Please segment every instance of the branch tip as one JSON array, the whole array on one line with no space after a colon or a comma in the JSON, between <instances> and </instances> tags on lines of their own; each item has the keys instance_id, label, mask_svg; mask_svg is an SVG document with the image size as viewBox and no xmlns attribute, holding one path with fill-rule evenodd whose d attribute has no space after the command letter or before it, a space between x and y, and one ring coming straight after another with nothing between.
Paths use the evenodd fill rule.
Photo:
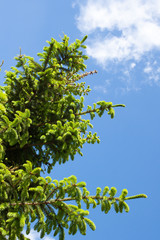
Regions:
<instances>
[{"instance_id":1,"label":"branch tip","mask_svg":"<svg viewBox=\"0 0 160 240\"><path fill-rule=\"evenodd\" d=\"M0 66L1 68L4 63L4 61L3 59L1 64Z\"/></svg>"}]
</instances>

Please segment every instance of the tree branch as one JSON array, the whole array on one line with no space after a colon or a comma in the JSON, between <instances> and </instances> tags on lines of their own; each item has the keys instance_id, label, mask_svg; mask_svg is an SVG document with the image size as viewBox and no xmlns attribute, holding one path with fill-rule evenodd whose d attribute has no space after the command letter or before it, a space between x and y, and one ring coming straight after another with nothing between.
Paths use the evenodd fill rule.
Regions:
<instances>
[{"instance_id":1,"label":"tree branch","mask_svg":"<svg viewBox=\"0 0 160 240\"><path fill-rule=\"evenodd\" d=\"M74 201L75 200L76 202L76 199L75 199L71 197L65 197L67 198L59 199L52 199L49 201L33 202L23 202L15 203L11 203L11 206L14 206L18 204L19 206L28 205L33 205L33 206L37 205L48 204L52 204L58 202ZM125 199L122 199L118 197L107 197L107 200L109 200L123 201L139 198L146 198L148 197L144 194L138 194L140 195L136 195L124 198ZM82 196L82 199L90 200L88 199L91 198L95 200L103 200L105 196Z\"/></svg>"},{"instance_id":2,"label":"tree branch","mask_svg":"<svg viewBox=\"0 0 160 240\"><path fill-rule=\"evenodd\" d=\"M68 82L66 83L67 85L79 80L89 75L91 75L98 72L96 71L98 70L94 70L94 71L87 72L82 74L77 78L79 79L72 79L71 82ZM71 76L72 76L72 75L71 74ZM69 78L68 77L68 79L69 79Z\"/></svg>"}]
</instances>

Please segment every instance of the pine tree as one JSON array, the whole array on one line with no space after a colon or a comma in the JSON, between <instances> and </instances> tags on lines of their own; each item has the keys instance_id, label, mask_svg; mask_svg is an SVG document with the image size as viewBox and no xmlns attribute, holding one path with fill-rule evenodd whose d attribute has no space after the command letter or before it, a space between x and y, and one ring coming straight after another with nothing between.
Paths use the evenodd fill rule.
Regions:
<instances>
[{"instance_id":1,"label":"pine tree","mask_svg":"<svg viewBox=\"0 0 160 240\"><path fill-rule=\"evenodd\" d=\"M82 235L86 235L87 224L93 230L95 230L95 225L88 217L90 207L96 208L97 204L101 206L101 209L106 215L113 205L116 212L129 211L129 207L126 201L131 199L147 197L143 194L127 197L127 190L123 189L121 195L116 197L117 188L106 186L103 190L99 187L97 187L95 196L90 195L85 182L77 182L76 176L71 176L60 181L56 180L52 180L50 176L42 177L40 173L45 172L50 173L56 164L64 164L68 161L73 160L77 153L82 155L81 149L85 143L95 143L100 141L96 133L92 133L91 129L93 128L90 120L82 117L87 116L92 120L96 114L100 117L106 112L113 118L114 116L114 108L119 107L125 107L121 104L113 105L112 102L100 101L84 109L84 96L90 92L90 86L85 87L85 82L80 81L85 77L98 72L95 71L85 72L86 66L84 62L88 57L81 51L87 47L83 44L87 37L76 41L69 45L69 39L65 34L60 43L52 38L44 48L42 53L38 53L39 61L35 61L33 57L26 56L21 54L15 57L16 62L16 67L11 67L11 71L6 72L4 86L0 86L0 239L5 240L27 239L22 232L26 226L26 233L29 234L31 223L38 232L40 231L41 239L47 234L59 235L60 240L65 239L65 234L64 230L68 228L68 233L74 235L79 230ZM86 209L81 208L81 202L86 203Z\"/></svg>"}]
</instances>

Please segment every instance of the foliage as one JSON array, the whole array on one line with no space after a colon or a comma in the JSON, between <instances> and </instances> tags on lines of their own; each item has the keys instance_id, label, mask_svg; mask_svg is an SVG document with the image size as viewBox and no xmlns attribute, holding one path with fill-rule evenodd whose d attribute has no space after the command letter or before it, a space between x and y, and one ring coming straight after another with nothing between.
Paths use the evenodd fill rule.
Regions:
<instances>
[{"instance_id":1,"label":"foliage","mask_svg":"<svg viewBox=\"0 0 160 240\"><path fill-rule=\"evenodd\" d=\"M52 38L48 46L43 48L43 53L39 53L39 62L35 61L32 57L20 55L15 58L17 62L16 67L12 67L12 71L7 71L6 74L5 86L0 87L0 180L0 235L1 239L27 239L22 233L24 226L27 226L27 235L30 231L30 225L32 221L34 224L34 229L41 232L41 239L46 234L53 232L55 237L58 233L60 240L64 239L64 229L68 229L69 234L75 235L78 229L82 235L86 234L87 225L93 230L95 230L95 224L87 217L90 211L81 209L81 203L84 202L88 210L91 205L94 209L99 204L103 213L107 213L113 205L116 212L130 211L126 200L147 196L143 194L126 198L128 190L124 189L119 197L115 197L117 190L113 187L111 188L105 187L103 191L98 187L94 196L90 195L85 182L77 182L76 176L71 176L60 181L56 180L52 180L49 176L45 178L41 177L41 171L45 171L50 172L56 163L62 164L70 159L73 160L77 152L82 155L81 149L84 143L95 143L100 141L96 133L87 130L93 127L90 120L82 117L88 114L92 120L96 114L101 117L106 111L113 119L115 107L125 107L122 104L114 105L110 102L100 101L88 107L84 111L84 96L90 92L90 86L85 87L85 82L79 81L83 78L91 74L96 73L96 71L85 73L86 66L84 62L88 57L83 54L82 48L85 48L84 42L87 37L76 41L69 45L69 39L65 34L61 43ZM70 205L70 201L75 202Z\"/></svg>"}]
</instances>

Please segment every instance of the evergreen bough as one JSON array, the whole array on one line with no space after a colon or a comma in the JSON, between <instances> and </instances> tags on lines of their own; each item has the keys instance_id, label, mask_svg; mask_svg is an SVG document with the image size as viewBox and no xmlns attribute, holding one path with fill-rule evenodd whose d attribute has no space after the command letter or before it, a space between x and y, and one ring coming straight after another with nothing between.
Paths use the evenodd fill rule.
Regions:
<instances>
[{"instance_id":1,"label":"evergreen bough","mask_svg":"<svg viewBox=\"0 0 160 240\"><path fill-rule=\"evenodd\" d=\"M106 186L103 190L98 187L94 196L90 195L85 182L77 182L76 176L71 176L60 181L56 180L52 180L50 176L44 177L41 176L41 171L50 173L56 163L63 164L70 159L74 160L76 153L82 154L81 150L84 143L95 143L100 141L96 133L92 133L88 128L94 128L88 119L82 117L88 114L92 120L96 114L101 117L106 111L113 119L115 107L124 107L124 104L113 105L112 102L100 101L88 107L84 111L84 96L90 92L90 86L85 87L85 82L80 81L85 77L92 74L97 73L97 71L85 72L86 66L83 61L89 58L80 50L87 47L83 44L87 36L69 45L69 39L65 34L61 42L57 42L53 37L50 42L48 40L48 46L44 47L42 53L38 53L39 61L35 61L33 57L26 56L21 54L14 58L17 62L16 67L11 67L12 71L6 71L5 82L5 86L0 86L0 239L5 240L27 239L22 232L26 226L26 233L29 234L31 223L34 225L34 229L40 232L41 239L46 234L53 233L54 236L59 235L59 240L63 240L65 237L64 229L68 229L68 233L74 235L79 230L82 235L86 235L87 224L93 231L96 228L94 223L88 218L90 205L94 208L100 205L103 212L107 214L113 205L116 212L129 211L129 207L126 201L130 199L141 198L146 198L145 194L127 197L128 190L124 189L119 197L115 196L117 191L115 187L110 188ZM80 207L83 201L86 205L86 211Z\"/></svg>"}]
</instances>

